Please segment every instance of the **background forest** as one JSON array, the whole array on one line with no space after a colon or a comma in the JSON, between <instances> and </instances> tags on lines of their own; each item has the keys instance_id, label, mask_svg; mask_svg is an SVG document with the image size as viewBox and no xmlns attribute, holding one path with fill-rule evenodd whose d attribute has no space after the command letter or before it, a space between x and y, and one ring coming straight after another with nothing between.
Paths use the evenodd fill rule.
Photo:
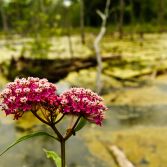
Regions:
<instances>
[{"instance_id":1,"label":"background forest","mask_svg":"<svg viewBox=\"0 0 167 167\"><path fill-rule=\"evenodd\" d=\"M96 10L98 9L103 11L105 7L105 1L97 0L87 1L89 0L84 0L82 4L85 8L83 9L80 5L81 2L77 0L73 0L69 1L70 5L68 7L68 1L56 0L18 0L1 0L1 15L0 24L2 32L14 33L28 35L33 34L39 32L44 33L47 29L49 30L48 35L52 35L55 34L55 28L66 28L65 22L67 19L71 26L76 28L80 26L80 13L79 15L81 9L84 10L84 22L86 27L96 27L101 25L101 21L99 17L97 17ZM112 0L110 4L110 8L109 17L107 25L108 25L111 32L114 32L118 30L117 28L124 25L125 27L129 26L133 26L133 29L137 31L150 32L166 31L165 25L167 17L167 12L166 8L167 0L161 0L157 1L153 0ZM67 1L67 6L65 5Z\"/></svg>"}]
</instances>

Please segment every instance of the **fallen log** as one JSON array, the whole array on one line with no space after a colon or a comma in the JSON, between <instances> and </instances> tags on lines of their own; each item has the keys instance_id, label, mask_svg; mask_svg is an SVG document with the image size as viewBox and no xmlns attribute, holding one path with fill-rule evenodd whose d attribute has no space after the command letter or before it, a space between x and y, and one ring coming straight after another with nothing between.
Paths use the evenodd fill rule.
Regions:
<instances>
[{"instance_id":1,"label":"fallen log","mask_svg":"<svg viewBox=\"0 0 167 167\"><path fill-rule=\"evenodd\" d=\"M135 167L127 158L123 151L116 146L114 145L110 146L108 148L111 153L112 154L114 159L119 167Z\"/></svg>"},{"instance_id":2,"label":"fallen log","mask_svg":"<svg viewBox=\"0 0 167 167\"><path fill-rule=\"evenodd\" d=\"M39 59L27 58L22 56L17 59L16 58L12 58L8 63L5 62L1 63L0 70L3 75L9 80L14 80L14 78L19 77L25 77L30 76L44 78L44 77L48 78L48 80L52 82L56 82L66 77L70 72L77 71L84 69L88 69L89 68L94 67L97 65L96 56L91 56L86 58L60 59L62 58L50 59ZM115 59L119 59L123 58L120 56L109 56L107 57L103 57L102 60L105 61L111 61Z\"/></svg>"}]
</instances>

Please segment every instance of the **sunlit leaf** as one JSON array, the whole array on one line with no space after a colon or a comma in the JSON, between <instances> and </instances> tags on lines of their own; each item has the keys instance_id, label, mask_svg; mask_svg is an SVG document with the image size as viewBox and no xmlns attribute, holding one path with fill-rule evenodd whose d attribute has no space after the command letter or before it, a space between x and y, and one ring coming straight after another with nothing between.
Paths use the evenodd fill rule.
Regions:
<instances>
[{"instance_id":1,"label":"sunlit leaf","mask_svg":"<svg viewBox=\"0 0 167 167\"><path fill-rule=\"evenodd\" d=\"M53 136L48 133L44 132L34 132L36 133L29 134L22 137L18 139L4 150L1 154L0 152L0 157L2 155L17 144L23 141L30 139L34 137L43 136L47 136L52 138L56 140L57 140L59 139Z\"/></svg>"},{"instance_id":2,"label":"sunlit leaf","mask_svg":"<svg viewBox=\"0 0 167 167\"><path fill-rule=\"evenodd\" d=\"M45 149L43 149L46 154L47 158L48 158L52 159L57 167L61 167L61 159L59 155L55 152L53 151L49 151Z\"/></svg>"}]
</instances>

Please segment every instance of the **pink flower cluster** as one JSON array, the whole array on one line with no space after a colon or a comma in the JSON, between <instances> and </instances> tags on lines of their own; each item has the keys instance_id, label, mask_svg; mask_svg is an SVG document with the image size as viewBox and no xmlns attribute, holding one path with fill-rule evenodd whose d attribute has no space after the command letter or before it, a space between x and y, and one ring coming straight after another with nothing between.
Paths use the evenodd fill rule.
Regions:
<instances>
[{"instance_id":1,"label":"pink flower cluster","mask_svg":"<svg viewBox=\"0 0 167 167\"><path fill-rule=\"evenodd\" d=\"M14 119L17 119L22 116L23 113L29 110L37 109L38 108L42 106L43 108L51 110L56 110L59 105L60 98L56 95L56 86L48 81L47 79L42 79L30 77L28 77L28 79L23 78L21 79L15 79L15 81L8 84L7 85L6 87L0 95L1 99L1 107L4 112L5 110L6 115L13 114L14 114Z\"/></svg>"},{"instance_id":2,"label":"pink flower cluster","mask_svg":"<svg viewBox=\"0 0 167 167\"><path fill-rule=\"evenodd\" d=\"M96 124L101 125L102 122L104 118L104 113L107 109L103 103L103 99L95 93L88 89L80 88L72 88L68 90L61 94L61 103L63 107L63 111L61 111L65 114L70 114L81 115L89 121Z\"/></svg>"},{"instance_id":3,"label":"pink flower cluster","mask_svg":"<svg viewBox=\"0 0 167 167\"><path fill-rule=\"evenodd\" d=\"M1 92L0 96L1 102L0 106L3 111L7 114L5 115L14 114L14 119L17 119L22 116L23 113L27 111L36 111L42 107L45 111L54 112L58 110L65 115L73 114L74 115L82 116L89 121L96 124L101 125L104 118L104 114L107 109L103 103L103 99L95 93L88 89L80 88L72 88L66 91L59 96L57 95L56 90L56 86L48 81L47 79L43 79L28 77L26 80L25 78L19 79L15 79L15 81L8 84L5 89Z\"/></svg>"}]
</instances>

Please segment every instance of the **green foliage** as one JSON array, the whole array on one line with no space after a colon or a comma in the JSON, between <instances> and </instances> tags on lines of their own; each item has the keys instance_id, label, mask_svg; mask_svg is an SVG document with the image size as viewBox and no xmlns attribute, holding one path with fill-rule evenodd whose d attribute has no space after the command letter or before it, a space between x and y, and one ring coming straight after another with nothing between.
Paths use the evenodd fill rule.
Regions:
<instances>
[{"instance_id":1,"label":"green foliage","mask_svg":"<svg viewBox=\"0 0 167 167\"><path fill-rule=\"evenodd\" d=\"M67 8L63 5L63 1L59 0L16 0L8 1L2 0L0 7L0 28L3 29L4 27L4 18L6 18L6 22L9 32L25 35L33 34L42 33L42 35L54 35L51 33L57 31L54 29L66 28L65 22L69 22L71 25L79 27L80 23L80 2L77 0L71 0L72 2L71 6ZM156 24L165 23L167 16L167 0L124 0L125 4L124 13L124 24L143 23L149 23ZM101 19L97 16L96 11L98 9L104 12L105 4L106 0L84 0L85 8L84 12L85 22L85 26L97 26L101 24ZM117 25L119 21L120 9L120 1L116 0L112 0L110 8L110 15L108 21L109 25L113 24ZM57 19L57 15L60 15L59 19Z\"/></svg>"},{"instance_id":2,"label":"green foliage","mask_svg":"<svg viewBox=\"0 0 167 167\"><path fill-rule=\"evenodd\" d=\"M70 9L70 13L69 11L70 17L69 15L70 20L69 20L72 24L73 26L78 27L80 26L80 21L79 23L80 17L80 4L79 3L75 3L75 5L74 3Z\"/></svg>"},{"instance_id":3,"label":"green foliage","mask_svg":"<svg viewBox=\"0 0 167 167\"><path fill-rule=\"evenodd\" d=\"M0 156L7 152L7 151L13 147L17 144L26 140L30 139L34 137L45 136L50 137L56 140L59 140L57 138L53 136L48 133L44 132L34 132L36 133L29 134L22 137L18 139L4 150L1 154L0 152Z\"/></svg>"},{"instance_id":4,"label":"green foliage","mask_svg":"<svg viewBox=\"0 0 167 167\"><path fill-rule=\"evenodd\" d=\"M45 149L43 149L46 154L47 158L48 158L52 159L57 167L61 167L61 159L59 155L55 152L53 151L49 151Z\"/></svg>"}]
</instances>

